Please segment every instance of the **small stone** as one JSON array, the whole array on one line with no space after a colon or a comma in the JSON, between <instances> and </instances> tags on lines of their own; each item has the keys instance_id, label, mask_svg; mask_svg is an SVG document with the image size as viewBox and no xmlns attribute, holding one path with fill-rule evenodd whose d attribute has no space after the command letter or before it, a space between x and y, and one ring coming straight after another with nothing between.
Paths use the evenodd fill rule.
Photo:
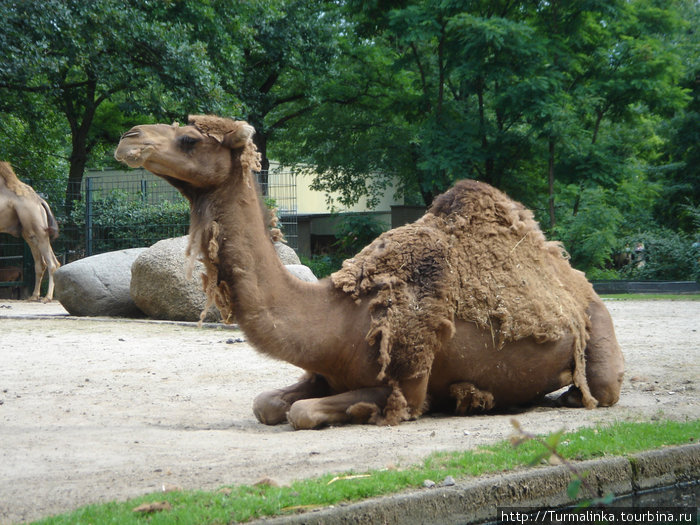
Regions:
<instances>
[{"instance_id":1,"label":"small stone","mask_svg":"<svg viewBox=\"0 0 700 525\"><path fill-rule=\"evenodd\" d=\"M423 487L428 488L432 488L436 487L436 483L433 481L429 479L425 479L423 483Z\"/></svg>"},{"instance_id":2,"label":"small stone","mask_svg":"<svg viewBox=\"0 0 700 525\"><path fill-rule=\"evenodd\" d=\"M451 476L447 476L443 481L441 485L442 486L454 486L456 483L453 477Z\"/></svg>"}]
</instances>

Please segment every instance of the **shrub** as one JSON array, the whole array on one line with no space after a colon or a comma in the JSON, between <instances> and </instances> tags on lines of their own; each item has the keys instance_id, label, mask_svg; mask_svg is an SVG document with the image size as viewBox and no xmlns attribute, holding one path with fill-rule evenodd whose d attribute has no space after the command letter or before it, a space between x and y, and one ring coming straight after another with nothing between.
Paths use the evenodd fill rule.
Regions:
<instances>
[{"instance_id":1,"label":"shrub","mask_svg":"<svg viewBox=\"0 0 700 525\"><path fill-rule=\"evenodd\" d=\"M616 233L622 221L622 215L616 208L607 203L608 195L602 187L583 190L580 208L576 215L566 215L555 228L555 235L561 241L571 257L572 266L587 273L590 278L603 278L592 274L599 272L609 264L616 242Z\"/></svg>"},{"instance_id":2,"label":"shrub","mask_svg":"<svg viewBox=\"0 0 700 525\"><path fill-rule=\"evenodd\" d=\"M337 240L334 246L337 251L337 256L343 259L348 257L352 257L375 239L386 230L385 225L374 217L370 215L358 214L349 214L341 216L336 232L335 236Z\"/></svg>"},{"instance_id":3,"label":"shrub","mask_svg":"<svg viewBox=\"0 0 700 525\"><path fill-rule=\"evenodd\" d=\"M690 238L670 230L660 229L660 230L645 232L628 236L620 240L620 248L627 246L635 247L640 243L643 247L643 251L634 255L630 263L624 266L620 271L621 277L626 279L649 280L700 280L700 266L698 260L700 254Z\"/></svg>"},{"instance_id":4,"label":"shrub","mask_svg":"<svg viewBox=\"0 0 700 525\"><path fill-rule=\"evenodd\" d=\"M164 200L156 204L146 203L121 190L114 190L105 195L94 197L91 204L91 231L84 233L92 245L92 254L134 247L149 246L161 239L186 235L189 225L189 204L184 201L175 202ZM75 225L85 230L86 222L85 201L75 203L71 216Z\"/></svg>"},{"instance_id":5,"label":"shrub","mask_svg":"<svg viewBox=\"0 0 700 525\"><path fill-rule=\"evenodd\" d=\"M306 266L309 267L315 276L320 279L324 277L328 276L339 269L343 261L329 255L314 255L311 257L300 256L301 263Z\"/></svg>"}]
</instances>

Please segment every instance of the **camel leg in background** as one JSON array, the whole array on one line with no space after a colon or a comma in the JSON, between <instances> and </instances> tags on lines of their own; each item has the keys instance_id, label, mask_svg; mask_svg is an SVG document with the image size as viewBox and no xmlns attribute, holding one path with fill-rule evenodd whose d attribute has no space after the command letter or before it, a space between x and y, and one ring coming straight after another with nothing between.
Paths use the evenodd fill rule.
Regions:
<instances>
[{"instance_id":1,"label":"camel leg in background","mask_svg":"<svg viewBox=\"0 0 700 525\"><path fill-rule=\"evenodd\" d=\"M47 261L49 262L48 267L48 284L47 293L43 301L46 302L51 302L53 298L54 290L54 274L60 265L48 241L46 241L47 247L47 251L44 252Z\"/></svg>"},{"instance_id":2,"label":"camel leg in background","mask_svg":"<svg viewBox=\"0 0 700 525\"><path fill-rule=\"evenodd\" d=\"M326 396L330 394L331 390L324 378L317 374L307 373L299 382L284 388L263 392L256 397L253 404L253 411L258 420L263 424L274 425L287 422L287 414L292 404L299 400Z\"/></svg>"},{"instance_id":3,"label":"camel leg in background","mask_svg":"<svg viewBox=\"0 0 700 525\"><path fill-rule=\"evenodd\" d=\"M47 265L43 257L40 249L37 243L37 239L33 236L28 235L26 236L23 235L30 248L34 260L35 276L35 284L33 292L29 299L30 300L35 301L39 300L41 285L44 273L47 267Z\"/></svg>"},{"instance_id":4,"label":"camel leg in background","mask_svg":"<svg viewBox=\"0 0 700 525\"><path fill-rule=\"evenodd\" d=\"M586 376L589 388L593 396L598 402L598 406L606 407L614 405L619 398L624 372L624 358L615 335L613 323L610 315L602 301L597 296L588 307L587 312L591 320L591 330L585 353L586 361ZM581 394L577 387L573 386L560 396L559 400L564 406L582 407Z\"/></svg>"},{"instance_id":5,"label":"camel leg in background","mask_svg":"<svg viewBox=\"0 0 700 525\"><path fill-rule=\"evenodd\" d=\"M383 386L354 390L326 397L300 400L292 405L287 417L291 425L296 429L312 429L326 425L346 423L367 423L374 417L380 416L393 389L388 386Z\"/></svg>"},{"instance_id":6,"label":"camel leg in background","mask_svg":"<svg viewBox=\"0 0 700 525\"><path fill-rule=\"evenodd\" d=\"M47 293L43 301L48 302L52 301L54 290L54 274L60 265L54 254L49 241L48 236L44 239L38 237L32 234L22 235L29 246L34 259L35 273L35 283L34 290L29 300L39 300L41 285L44 273L48 270L48 286Z\"/></svg>"}]
</instances>

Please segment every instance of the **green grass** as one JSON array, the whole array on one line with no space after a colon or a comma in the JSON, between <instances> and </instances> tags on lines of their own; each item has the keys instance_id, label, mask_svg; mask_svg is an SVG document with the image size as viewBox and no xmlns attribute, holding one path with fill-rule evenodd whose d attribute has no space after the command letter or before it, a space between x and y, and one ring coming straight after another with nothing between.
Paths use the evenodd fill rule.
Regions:
<instances>
[{"instance_id":1,"label":"green grass","mask_svg":"<svg viewBox=\"0 0 700 525\"><path fill-rule=\"evenodd\" d=\"M700 301L700 294L600 294L600 297L604 299L627 300L640 300L644 301L647 300L651 301L658 300L683 301Z\"/></svg>"},{"instance_id":2,"label":"green grass","mask_svg":"<svg viewBox=\"0 0 700 525\"><path fill-rule=\"evenodd\" d=\"M535 458L542 457L543 445L536 440L528 440L516 447L507 441L462 452L440 452L432 454L422 464L405 469L372 471L360 474L348 473L338 477L329 475L297 482L288 487L254 486L225 487L215 492L189 491L153 494L127 501L88 506L67 514L51 517L35 523L48 524L173 524L222 524L296 512L301 509L310 509L413 489L422 486L423 480L430 479L439 482L449 475L457 480L527 467ZM624 422L584 429L557 436L557 452L568 460L582 460L606 456L623 455L670 445L686 444L700 439L700 420L685 422L634 423ZM144 503L168 501L171 509L149 514L134 513L134 508Z\"/></svg>"}]
</instances>

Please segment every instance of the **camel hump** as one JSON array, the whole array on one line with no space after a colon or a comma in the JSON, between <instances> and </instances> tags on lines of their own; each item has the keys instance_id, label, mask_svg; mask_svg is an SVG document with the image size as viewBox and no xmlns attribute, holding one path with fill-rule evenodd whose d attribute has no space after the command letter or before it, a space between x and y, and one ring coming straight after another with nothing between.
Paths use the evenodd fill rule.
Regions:
<instances>
[{"instance_id":1,"label":"camel hump","mask_svg":"<svg viewBox=\"0 0 700 525\"><path fill-rule=\"evenodd\" d=\"M444 218L455 215L466 218L472 224L488 224L509 229L522 235L531 231L542 243L545 239L531 211L496 188L486 183L469 179L464 179L456 183L453 188L435 198L428 212L436 216Z\"/></svg>"},{"instance_id":2,"label":"camel hump","mask_svg":"<svg viewBox=\"0 0 700 525\"><path fill-rule=\"evenodd\" d=\"M26 196L34 192L31 187L21 182L8 162L0 162L0 179L4 181L6 187L18 196Z\"/></svg>"}]
</instances>

